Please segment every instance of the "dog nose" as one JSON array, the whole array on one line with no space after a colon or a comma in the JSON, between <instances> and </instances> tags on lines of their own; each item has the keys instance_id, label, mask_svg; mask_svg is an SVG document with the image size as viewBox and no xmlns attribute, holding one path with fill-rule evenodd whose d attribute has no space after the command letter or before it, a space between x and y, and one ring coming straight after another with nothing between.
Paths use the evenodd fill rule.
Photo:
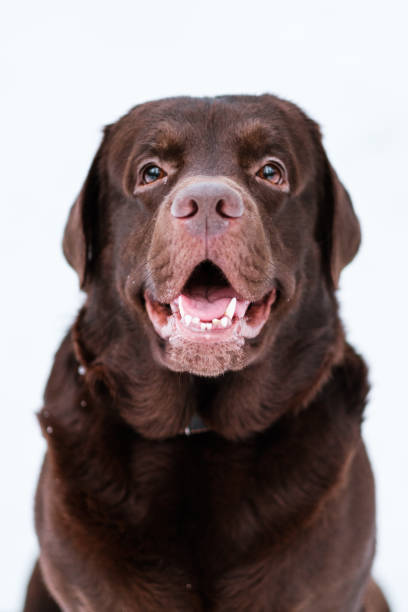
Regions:
<instances>
[{"instance_id":1,"label":"dog nose","mask_svg":"<svg viewBox=\"0 0 408 612\"><path fill-rule=\"evenodd\" d=\"M190 231L195 234L205 233L212 235L221 233L227 229L230 220L240 218L244 211L244 205L240 193L225 183L218 181L203 181L187 186L179 191L172 202L171 211L172 216L185 222Z\"/></svg>"}]
</instances>

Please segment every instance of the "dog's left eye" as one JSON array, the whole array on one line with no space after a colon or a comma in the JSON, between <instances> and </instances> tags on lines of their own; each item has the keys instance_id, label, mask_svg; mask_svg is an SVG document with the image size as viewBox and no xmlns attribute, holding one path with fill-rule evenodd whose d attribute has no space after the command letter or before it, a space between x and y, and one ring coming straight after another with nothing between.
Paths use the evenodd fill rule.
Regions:
<instances>
[{"instance_id":1,"label":"dog's left eye","mask_svg":"<svg viewBox=\"0 0 408 612\"><path fill-rule=\"evenodd\" d=\"M284 181L284 177L283 172L277 165L271 163L267 163L256 173L256 177L257 176L274 184L279 185Z\"/></svg>"},{"instance_id":2,"label":"dog's left eye","mask_svg":"<svg viewBox=\"0 0 408 612\"><path fill-rule=\"evenodd\" d=\"M165 171L157 165L150 165L143 170L142 177L143 184L149 184L154 182L165 177L166 175Z\"/></svg>"}]
</instances>

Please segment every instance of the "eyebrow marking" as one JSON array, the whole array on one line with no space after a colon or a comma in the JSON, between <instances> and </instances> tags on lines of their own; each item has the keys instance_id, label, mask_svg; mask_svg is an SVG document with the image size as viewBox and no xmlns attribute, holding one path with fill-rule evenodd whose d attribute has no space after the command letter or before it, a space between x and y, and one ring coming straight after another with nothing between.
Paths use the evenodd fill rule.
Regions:
<instances>
[{"instance_id":1,"label":"eyebrow marking","mask_svg":"<svg viewBox=\"0 0 408 612\"><path fill-rule=\"evenodd\" d=\"M259 118L252 118L248 119L237 125L236 129L237 133L237 138L243 140L248 140L259 139L259 137L265 137L265 135L270 135L270 130L269 126L265 125Z\"/></svg>"},{"instance_id":2,"label":"eyebrow marking","mask_svg":"<svg viewBox=\"0 0 408 612\"><path fill-rule=\"evenodd\" d=\"M166 121L162 121L154 127L141 144L143 149L147 150L152 153L164 158L173 158L178 156L184 151L186 138L179 126L173 123Z\"/></svg>"},{"instance_id":3,"label":"eyebrow marking","mask_svg":"<svg viewBox=\"0 0 408 612\"><path fill-rule=\"evenodd\" d=\"M266 155L279 156L287 149L287 145L285 135L274 126L266 123L258 118L250 118L238 124L236 130L235 141L241 158L244 163L260 159Z\"/></svg>"}]
</instances>

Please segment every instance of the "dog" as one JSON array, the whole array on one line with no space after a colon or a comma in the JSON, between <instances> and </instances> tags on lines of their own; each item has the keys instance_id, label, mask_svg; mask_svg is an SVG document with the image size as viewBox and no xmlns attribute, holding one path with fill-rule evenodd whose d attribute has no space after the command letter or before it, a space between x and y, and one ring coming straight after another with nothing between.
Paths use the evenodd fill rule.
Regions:
<instances>
[{"instance_id":1,"label":"dog","mask_svg":"<svg viewBox=\"0 0 408 612\"><path fill-rule=\"evenodd\" d=\"M87 299L56 354L39 420L48 447L38 487L35 513L40 552L28 589L24 612L82 611L91 612L170 611L385 612L390 608L370 574L375 547L375 512L373 476L360 433L368 389L366 364L345 340L336 297L340 272L357 254L361 231L348 194L326 156L318 125L293 104L271 95L205 98L178 97L141 104L104 130L103 140L67 222L63 242L64 255L77 273Z\"/></svg>"}]
</instances>

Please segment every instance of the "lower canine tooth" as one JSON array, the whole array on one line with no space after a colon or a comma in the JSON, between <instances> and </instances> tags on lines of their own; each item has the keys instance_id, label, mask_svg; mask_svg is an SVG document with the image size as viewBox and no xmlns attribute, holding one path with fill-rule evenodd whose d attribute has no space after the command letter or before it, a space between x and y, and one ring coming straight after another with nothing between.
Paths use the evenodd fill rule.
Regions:
<instances>
[{"instance_id":1,"label":"lower canine tooth","mask_svg":"<svg viewBox=\"0 0 408 612\"><path fill-rule=\"evenodd\" d=\"M221 321L221 325L225 328L228 325L230 321L228 317L227 316L223 316L225 317L222 317L220 323Z\"/></svg>"},{"instance_id":2,"label":"lower canine tooth","mask_svg":"<svg viewBox=\"0 0 408 612\"><path fill-rule=\"evenodd\" d=\"M182 296L180 295L178 299L179 310L180 312L181 318L184 318L184 309L182 303Z\"/></svg>"},{"instance_id":3,"label":"lower canine tooth","mask_svg":"<svg viewBox=\"0 0 408 612\"><path fill-rule=\"evenodd\" d=\"M225 314L231 321L234 315L237 302L237 300L234 296L229 303L225 311Z\"/></svg>"}]
</instances>

